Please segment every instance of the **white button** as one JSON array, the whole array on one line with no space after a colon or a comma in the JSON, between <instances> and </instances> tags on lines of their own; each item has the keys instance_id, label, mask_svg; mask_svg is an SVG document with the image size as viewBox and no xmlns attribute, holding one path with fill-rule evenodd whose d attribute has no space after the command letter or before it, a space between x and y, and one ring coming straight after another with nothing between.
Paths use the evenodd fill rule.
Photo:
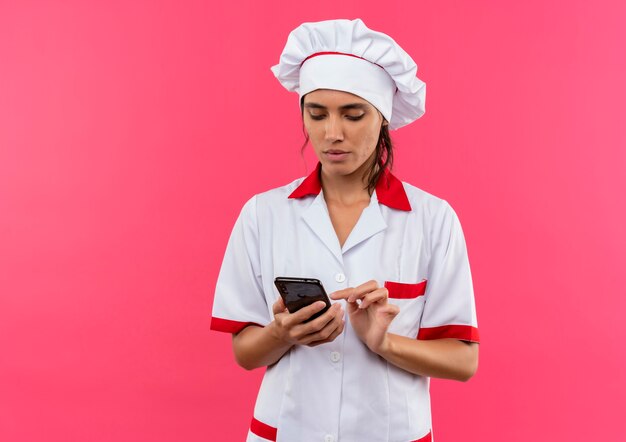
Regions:
<instances>
[{"instance_id":1,"label":"white button","mask_svg":"<svg viewBox=\"0 0 626 442\"><path fill-rule=\"evenodd\" d=\"M341 283L343 283L346 279L345 275L342 273L337 273L335 276L335 278L336 282Z\"/></svg>"},{"instance_id":2,"label":"white button","mask_svg":"<svg viewBox=\"0 0 626 442\"><path fill-rule=\"evenodd\" d=\"M337 362L341 359L341 355L339 352L335 351L334 351L330 353L330 357L332 362Z\"/></svg>"},{"instance_id":3,"label":"white button","mask_svg":"<svg viewBox=\"0 0 626 442\"><path fill-rule=\"evenodd\" d=\"M326 435L324 439L324 442L334 442L335 439L334 438L332 435Z\"/></svg>"}]
</instances>

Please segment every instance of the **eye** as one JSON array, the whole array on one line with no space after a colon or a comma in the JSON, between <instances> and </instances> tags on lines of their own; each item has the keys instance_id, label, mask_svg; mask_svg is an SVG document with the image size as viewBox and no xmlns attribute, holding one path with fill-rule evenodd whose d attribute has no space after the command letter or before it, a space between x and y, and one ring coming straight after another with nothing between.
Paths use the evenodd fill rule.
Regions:
<instances>
[{"instance_id":1,"label":"eye","mask_svg":"<svg viewBox=\"0 0 626 442\"><path fill-rule=\"evenodd\" d=\"M356 116L346 115L346 118L352 121L357 121L363 118L364 114L360 114L362 115Z\"/></svg>"},{"instance_id":2,"label":"eye","mask_svg":"<svg viewBox=\"0 0 626 442\"><path fill-rule=\"evenodd\" d=\"M319 115L309 114L311 119L316 120L320 120L324 118L324 115Z\"/></svg>"}]
</instances>

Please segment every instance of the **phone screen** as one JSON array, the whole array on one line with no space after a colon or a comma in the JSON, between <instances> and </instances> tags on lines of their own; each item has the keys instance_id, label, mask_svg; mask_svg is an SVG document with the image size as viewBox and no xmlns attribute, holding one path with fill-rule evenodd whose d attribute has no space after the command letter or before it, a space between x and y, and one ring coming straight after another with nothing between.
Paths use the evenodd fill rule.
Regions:
<instances>
[{"instance_id":1,"label":"phone screen","mask_svg":"<svg viewBox=\"0 0 626 442\"><path fill-rule=\"evenodd\" d=\"M289 312L293 313L306 306L320 300L326 302L326 307L321 311L315 314L305 322L307 322L321 315L330 308L330 301L320 281L315 279L297 278L276 278L275 284Z\"/></svg>"}]
</instances>

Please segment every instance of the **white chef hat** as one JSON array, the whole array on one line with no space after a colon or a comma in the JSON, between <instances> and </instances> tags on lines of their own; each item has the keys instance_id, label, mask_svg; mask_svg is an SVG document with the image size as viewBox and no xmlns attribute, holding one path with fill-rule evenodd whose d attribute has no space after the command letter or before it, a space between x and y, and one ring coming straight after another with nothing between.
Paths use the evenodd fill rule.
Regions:
<instances>
[{"instance_id":1,"label":"white chef hat","mask_svg":"<svg viewBox=\"0 0 626 442\"><path fill-rule=\"evenodd\" d=\"M416 77L417 66L411 57L388 35L368 29L361 19L349 20L342 19L303 23L290 33L278 63L270 69L287 90L299 93L300 105L304 95L317 89L334 89L352 93L361 97L376 107L389 123L389 129L397 129L410 123L422 116L425 111L425 83Z\"/></svg>"}]
</instances>

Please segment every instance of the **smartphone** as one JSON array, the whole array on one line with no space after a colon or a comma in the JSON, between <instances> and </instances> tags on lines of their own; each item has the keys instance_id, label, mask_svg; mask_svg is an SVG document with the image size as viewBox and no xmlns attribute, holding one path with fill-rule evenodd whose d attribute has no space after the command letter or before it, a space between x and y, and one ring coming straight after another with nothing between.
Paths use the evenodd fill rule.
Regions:
<instances>
[{"instance_id":1,"label":"smartphone","mask_svg":"<svg viewBox=\"0 0 626 442\"><path fill-rule=\"evenodd\" d=\"M304 322L308 322L318 317L327 311L331 305L330 301L321 283L318 279L306 278L282 277L277 277L274 281L280 295L283 298L285 305L290 313L294 313L300 309L317 301L324 301L326 305L322 310L316 313Z\"/></svg>"}]
</instances>

